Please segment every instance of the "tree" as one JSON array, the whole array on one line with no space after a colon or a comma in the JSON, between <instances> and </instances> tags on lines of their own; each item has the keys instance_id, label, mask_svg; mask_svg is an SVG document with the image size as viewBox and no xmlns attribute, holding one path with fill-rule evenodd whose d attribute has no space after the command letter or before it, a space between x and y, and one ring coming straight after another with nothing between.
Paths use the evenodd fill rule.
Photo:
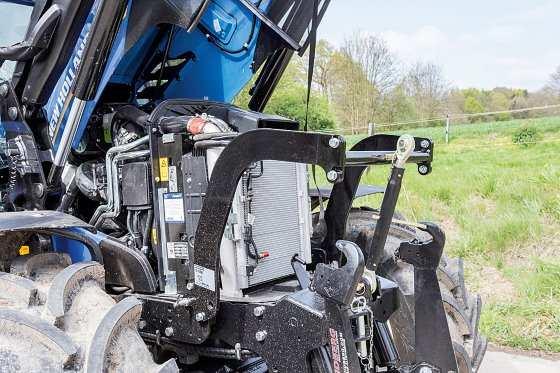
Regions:
<instances>
[{"instance_id":1,"label":"tree","mask_svg":"<svg viewBox=\"0 0 560 373\"><path fill-rule=\"evenodd\" d=\"M449 92L448 84L443 75L441 67L432 63L428 63L418 62L411 68L405 78L405 82L407 93L412 99L414 103L416 114L418 119L429 119L441 115Z\"/></svg>"},{"instance_id":2,"label":"tree","mask_svg":"<svg viewBox=\"0 0 560 373\"><path fill-rule=\"evenodd\" d=\"M398 69L396 59L383 38L372 35L364 35L356 32L351 38L346 39L342 48L342 52L349 58L356 62L362 68L367 79L376 89L381 94L385 94L398 83Z\"/></svg>"},{"instance_id":3,"label":"tree","mask_svg":"<svg viewBox=\"0 0 560 373\"><path fill-rule=\"evenodd\" d=\"M295 58L289 65L268 103L265 112L282 116L297 121L303 126L306 114L306 107L307 89L305 76L299 65L301 61ZM309 128L313 130L322 130L335 128L335 120L330 110L328 100L323 96L312 91L309 108L308 121ZM238 106L246 108L250 100L249 90L254 83L254 78L237 97L234 102Z\"/></svg>"},{"instance_id":4,"label":"tree","mask_svg":"<svg viewBox=\"0 0 560 373\"><path fill-rule=\"evenodd\" d=\"M317 43L314 76L312 80L318 85L321 92L329 101L332 97L332 90L331 92L332 84L331 80L332 78L332 59L335 52L334 48L326 40L321 40Z\"/></svg>"},{"instance_id":5,"label":"tree","mask_svg":"<svg viewBox=\"0 0 560 373\"><path fill-rule=\"evenodd\" d=\"M377 92L375 88L367 78L364 71L360 65L343 52L336 52L331 60L333 77L331 80L331 88L333 93L332 102L339 125L343 128L349 129L352 133L356 133L358 129L366 127L368 123L372 120L374 113L374 102L373 98L377 96Z\"/></svg>"},{"instance_id":6,"label":"tree","mask_svg":"<svg viewBox=\"0 0 560 373\"><path fill-rule=\"evenodd\" d=\"M559 96L560 96L560 66L559 66L556 71L551 76L549 84L549 88Z\"/></svg>"},{"instance_id":7,"label":"tree","mask_svg":"<svg viewBox=\"0 0 560 373\"><path fill-rule=\"evenodd\" d=\"M507 94L503 90L497 89L491 90L490 99L490 106L488 111L506 111L510 109L511 105L511 101ZM494 114L494 118L499 121L511 120L511 114L509 113Z\"/></svg>"},{"instance_id":8,"label":"tree","mask_svg":"<svg viewBox=\"0 0 560 373\"><path fill-rule=\"evenodd\" d=\"M376 118L376 120L386 123L393 123L412 120L415 119L414 114L415 113L414 104L410 97L407 96L405 87L403 82L402 82L396 86L388 93L383 96L383 99L381 109Z\"/></svg>"},{"instance_id":9,"label":"tree","mask_svg":"<svg viewBox=\"0 0 560 373\"><path fill-rule=\"evenodd\" d=\"M464 106L464 113L469 114L474 114L484 112L484 107L475 97L471 96L470 96L465 99Z\"/></svg>"},{"instance_id":10,"label":"tree","mask_svg":"<svg viewBox=\"0 0 560 373\"><path fill-rule=\"evenodd\" d=\"M330 57L317 60L325 62L325 68L319 68L315 75L315 81L327 95L334 109L339 124L353 133L366 127L368 123L373 121L380 116L383 109L384 96L389 94L399 80L396 59L390 51L384 40L376 36L357 33L346 39L342 47L337 52L324 43L323 52L319 42L318 54Z\"/></svg>"}]
</instances>

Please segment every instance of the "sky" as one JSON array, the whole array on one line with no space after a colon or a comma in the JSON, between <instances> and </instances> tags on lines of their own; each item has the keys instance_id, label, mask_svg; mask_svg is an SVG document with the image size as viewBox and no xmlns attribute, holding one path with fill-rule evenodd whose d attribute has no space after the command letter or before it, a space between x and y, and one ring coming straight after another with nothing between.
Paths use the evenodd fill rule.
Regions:
<instances>
[{"instance_id":1,"label":"sky","mask_svg":"<svg viewBox=\"0 0 560 373\"><path fill-rule=\"evenodd\" d=\"M434 62L442 66L445 75L452 85L462 88L474 87L489 89L497 86L538 90L546 84L550 76L560 64L560 0L471 0L467 1L447 0L331 0L331 4L319 29L319 37L327 40L336 46L341 46L345 39L357 31L381 36L406 67L417 61Z\"/></svg>"}]
</instances>

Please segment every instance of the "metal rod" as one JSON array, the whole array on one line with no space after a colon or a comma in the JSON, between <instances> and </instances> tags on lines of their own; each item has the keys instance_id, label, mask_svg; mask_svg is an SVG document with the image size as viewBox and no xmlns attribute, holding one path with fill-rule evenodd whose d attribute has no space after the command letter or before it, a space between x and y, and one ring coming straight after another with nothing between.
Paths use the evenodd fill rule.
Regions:
<instances>
[{"instance_id":1,"label":"metal rod","mask_svg":"<svg viewBox=\"0 0 560 373\"><path fill-rule=\"evenodd\" d=\"M113 209L114 201L115 186L113 185L112 170L112 165L113 155L124 152L129 151L136 148L149 142L149 136L146 136L131 143L130 143L114 147L109 149L106 154L106 169L108 186L107 187L107 204L99 206L94 213L90 221L91 226L96 224L102 214L108 211ZM118 188L116 192L118 193Z\"/></svg>"},{"instance_id":2,"label":"metal rod","mask_svg":"<svg viewBox=\"0 0 560 373\"><path fill-rule=\"evenodd\" d=\"M75 136L87 102L77 98L75 98L72 104L67 123L61 137L48 178L48 184L53 184L59 177L67 161L72 145Z\"/></svg>"},{"instance_id":3,"label":"metal rod","mask_svg":"<svg viewBox=\"0 0 560 373\"><path fill-rule=\"evenodd\" d=\"M239 0L243 5L269 28L280 37L283 41L289 45L292 50L299 51L302 47L294 39L275 23L271 20L264 14L254 4L247 0Z\"/></svg>"},{"instance_id":4,"label":"metal rod","mask_svg":"<svg viewBox=\"0 0 560 373\"><path fill-rule=\"evenodd\" d=\"M389 164L393 162L395 155L395 151L348 151L346 154L346 167L353 166L364 166L378 164ZM407 161L409 163L418 163L430 161L430 154L422 152L412 152Z\"/></svg>"},{"instance_id":5,"label":"metal rod","mask_svg":"<svg viewBox=\"0 0 560 373\"><path fill-rule=\"evenodd\" d=\"M388 183L383 198L379 214L379 218L376 225L371 243L367 248L367 260L366 267L371 270L375 270L376 263L378 258L383 252L398 200L405 171L406 162L410 160L415 144L414 138L409 135L402 135L397 142L397 148L393 158L395 158Z\"/></svg>"},{"instance_id":6,"label":"metal rod","mask_svg":"<svg viewBox=\"0 0 560 373\"><path fill-rule=\"evenodd\" d=\"M104 219L117 217L120 213L121 207L118 173L117 165L119 161L138 158L151 155L149 150L141 150L133 152L126 153L122 153L115 156L112 162L112 168L111 172L113 191L113 208L107 211L102 214L94 225L97 228L99 228Z\"/></svg>"}]
</instances>

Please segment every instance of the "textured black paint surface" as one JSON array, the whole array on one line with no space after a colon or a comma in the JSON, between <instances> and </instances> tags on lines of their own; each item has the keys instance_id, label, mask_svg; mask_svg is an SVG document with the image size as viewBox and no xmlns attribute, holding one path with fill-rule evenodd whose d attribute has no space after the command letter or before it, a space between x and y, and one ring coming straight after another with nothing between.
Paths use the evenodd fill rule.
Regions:
<instances>
[{"instance_id":1,"label":"textured black paint surface","mask_svg":"<svg viewBox=\"0 0 560 373\"><path fill-rule=\"evenodd\" d=\"M414 291L415 297L414 301L415 315L415 346L416 364L428 363L439 368L442 372L457 371L457 365L446 316L442 301L440 289L436 271L439 265L445 243L445 234L439 227L431 223L426 223L426 232L432 236L432 241L417 243L402 243L398 250L397 256L402 260L414 266Z\"/></svg>"}]
</instances>

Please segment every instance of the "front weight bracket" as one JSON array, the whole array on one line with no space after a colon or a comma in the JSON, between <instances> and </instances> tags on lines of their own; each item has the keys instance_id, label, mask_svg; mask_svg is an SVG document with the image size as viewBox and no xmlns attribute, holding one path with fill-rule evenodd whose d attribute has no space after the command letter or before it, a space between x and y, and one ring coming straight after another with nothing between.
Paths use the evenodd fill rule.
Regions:
<instances>
[{"instance_id":1,"label":"front weight bracket","mask_svg":"<svg viewBox=\"0 0 560 373\"><path fill-rule=\"evenodd\" d=\"M430 234L433 239L422 242L403 242L395 255L403 261L414 266L414 301L415 323L415 362L412 367L411 372L419 372L424 367L428 366L437 367L437 371L445 373L458 371L456 359L444 309L436 270L439 265L445 243L445 234L438 226L432 223L423 223L427 226L422 230Z\"/></svg>"}]
</instances>

